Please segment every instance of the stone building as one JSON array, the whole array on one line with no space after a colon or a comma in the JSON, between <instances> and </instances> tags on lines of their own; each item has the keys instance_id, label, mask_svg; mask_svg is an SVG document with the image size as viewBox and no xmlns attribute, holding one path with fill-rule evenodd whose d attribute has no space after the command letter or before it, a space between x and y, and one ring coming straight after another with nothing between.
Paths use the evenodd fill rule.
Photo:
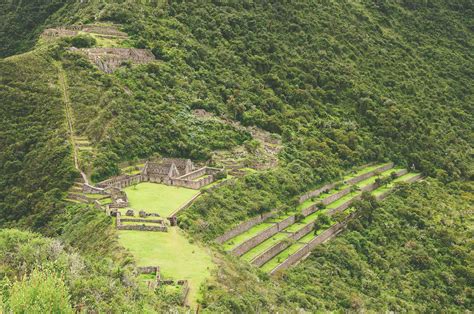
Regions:
<instances>
[{"instance_id":1,"label":"stone building","mask_svg":"<svg viewBox=\"0 0 474 314\"><path fill-rule=\"evenodd\" d=\"M147 177L149 181L156 182L167 182L172 178L176 178L187 174L191 172L195 169L194 165L190 159L164 158L159 161L155 162L150 161L146 162L145 166L142 172L142 175Z\"/></svg>"}]
</instances>

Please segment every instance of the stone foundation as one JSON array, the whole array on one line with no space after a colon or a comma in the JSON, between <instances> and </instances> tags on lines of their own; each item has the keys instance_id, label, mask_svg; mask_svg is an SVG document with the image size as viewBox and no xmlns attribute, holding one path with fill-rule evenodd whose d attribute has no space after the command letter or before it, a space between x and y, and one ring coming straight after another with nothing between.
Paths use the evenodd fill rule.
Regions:
<instances>
[{"instance_id":1,"label":"stone foundation","mask_svg":"<svg viewBox=\"0 0 474 314\"><path fill-rule=\"evenodd\" d=\"M159 222L156 226L144 225L145 224L139 225L123 225L122 222L131 221L135 221L140 220L142 219L122 218L121 219L121 214L117 210L116 215L116 229L119 230L128 230L145 231L164 232L168 232L167 227L164 223L163 220L159 220ZM153 223L152 221L146 220L147 223Z\"/></svg>"}]
</instances>

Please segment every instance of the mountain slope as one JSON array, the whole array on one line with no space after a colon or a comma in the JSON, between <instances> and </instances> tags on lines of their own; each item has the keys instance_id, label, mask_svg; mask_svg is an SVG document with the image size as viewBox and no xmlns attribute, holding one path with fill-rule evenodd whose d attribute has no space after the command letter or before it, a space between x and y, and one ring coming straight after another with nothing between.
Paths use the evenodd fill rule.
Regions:
<instances>
[{"instance_id":1,"label":"mountain slope","mask_svg":"<svg viewBox=\"0 0 474 314\"><path fill-rule=\"evenodd\" d=\"M72 149L67 132L65 108L55 61L63 68L77 137L88 143L91 153L81 155L81 165L95 182L119 173L118 163L154 156L185 157L204 163L218 151L229 154L238 147L252 156L260 145L243 126L253 126L271 133L283 142L277 168L247 175L204 195L179 216L180 225L196 241L210 242L237 223L268 210L292 208L301 193L338 177L355 166L370 162L392 160L403 167L414 167L433 179L402 191L379 208L369 201L374 217L358 219L351 230L281 277L271 279L240 261L218 254L221 267L203 290L202 308L211 312L289 311L299 307L309 310L365 309L370 310L457 311L471 308L472 282L469 270L467 220L451 216L472 206L472 191L465 181L472 180L473 96L472 2L467 0L446 1L437 0L426 2L350 1L234 2L150 2L120 1L21 2L4 4L0 31L1 57L32 50L0 60L0 226L32 229L60 239L95 263L100 263L102 253L114 260L107 272L107 280L117 275L123 300L145 299L136 309L156 306L153 296L137 295L127 290L128 278L119 269L132 263L114 242L116 235L107 225L111 220L99 212L90 219L99 226L96 235L87 239L92 230L84 207L67 205L61 200L79 174L74 168ZM113 25L129 35L120 46L151 49L157 60L143 65L124 64L112 74L105 74L73 48L71 38L39 39L33 48L34 41L45 27L81 24ZM92 291L85 303L95 310L111 310L94 303ZM441 215L420 213L422 206L431 213L445 200ZM387 295L395 281L405 289L394 292L396 300ZM176 307L176 302L158 294L159 303ZM386 234L384 219L393 223L393 233ZM398 273L383 274L388 267L407 275L405 280ZM413 244L407 239L418 234L425 237ZM401 246L409 259L396 255ZM448 244L439 239L446 229ZM325 290L332 279L337 289ZM436 227L443 219L455 222ZM424 271L436 278L428 283ZM131 310L122 304L115 310ZM423 289L430 290L422 297L418 292ZM443 250L443 245L453 248L453 252ZM387 242L377 242L381 235Z\"/></svg>"}]
</instances>

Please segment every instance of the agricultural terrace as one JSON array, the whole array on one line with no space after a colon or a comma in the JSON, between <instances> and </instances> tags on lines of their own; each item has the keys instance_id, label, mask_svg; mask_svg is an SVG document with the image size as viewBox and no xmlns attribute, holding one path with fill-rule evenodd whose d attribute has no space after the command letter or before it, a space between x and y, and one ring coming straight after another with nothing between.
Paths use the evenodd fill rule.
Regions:
<instances>
[{"instance_id":1,"label":"agricultural terrace","mask_svg":"<svg viewBox=\"0 0 474 314\"><path fill-rule=\"evenodd\" d=\"M392 162L367 166L355 171L345 176L343 181L333 184L331 189L320 193L303 202L292 211L266 220L253 226L223 243L224 249L236 255L267 272L271 272L276 267L288 258L304 247L324 231L337 223L332 216L335 212L343 212L348 216L354 209L350 207L352 202L360 197L364 191L375 191L379 194L390 191L396 182L408 181L418 175L409 173L404 168L394 167ZM321 223L315 232L314 226L319 216L326 214ZM389 180L395 183L387 183L379 187L377 181L383 182ZM399 177L393 181L392 174ZM303 217L298 214L303 213Z\"/></svg>"}]
</instances>

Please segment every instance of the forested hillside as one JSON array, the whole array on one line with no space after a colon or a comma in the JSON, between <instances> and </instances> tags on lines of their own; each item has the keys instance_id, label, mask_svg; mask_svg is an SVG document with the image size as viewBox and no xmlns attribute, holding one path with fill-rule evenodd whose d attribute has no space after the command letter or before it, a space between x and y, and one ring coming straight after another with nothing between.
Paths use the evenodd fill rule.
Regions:
<instances>
[{"instance_id":1,"label":"forested hillside","mask_svg":"<svg viewBox=\"0 0 474 314\"><path fill-rule=\"evenodd\" d=\"M89 138L94 154L84 160L94 182L119 174L118 163L156 156L183 157L206 163L216 151L227 151L240 146L253 153L259 144L242 126L252 126L272 133L283 142L277 167L247 175L205 194L179 216L179 224L194 240L208 243L241 221L276 208L283 211L296 205L298 196L318 185L340 178L347 170L370 162L391 160L401 166L417 169L430 179L411 187L404 187L380 206L368 199L358 205L365 214L353 222L347 233L320 248L309 259L275 279L215 250L221 268L203 290L202 308L211 312L242 312L307 310L440 311L460 311L472 308L472 257L468 256L472 234L472 201L474 101L473 96L474 63L472 25L474 10L471 0L440 1L292 1L288 2L152 1L145 3L125 1L13 1L0 5L0 125L0 227L19 228L27 231L2 230L0 236L18 243L7 247L9 240L0 240L6 253L38 241L39 259L33 259L25 246L24 269L0 255L0 279L8 291L0 302L15 310L15 289L55 271L51 285L60 287L70 304L98 311L137 311L176 308L175 300L136 290L131 258L117 245L115 231L110 228L110 218L82 207L65 204L62 200L78 175L74 167L57 69L65 70L77 135ZM65 37L48 42L38 37L45 28L87 23L112 23L129 35L122 46L151 49L157 61L141 65L124 64L112 74L106 74L71 48L75 41ZM66 246L51 253L55 241L42 236L57 237ZM13 282L36 268L41 268L41 274ZM213 119L204 119L194 114L196 109L204 110ZM70 263L86 265L76 274ZM106 302L117 295L118 303L112 306ZM107 265L102 265L100 254L108 257ZM64 261L58 268L50 264L57 260ZM120 288L101 291L101 285Z\"/></svg>"}]
</instances>

